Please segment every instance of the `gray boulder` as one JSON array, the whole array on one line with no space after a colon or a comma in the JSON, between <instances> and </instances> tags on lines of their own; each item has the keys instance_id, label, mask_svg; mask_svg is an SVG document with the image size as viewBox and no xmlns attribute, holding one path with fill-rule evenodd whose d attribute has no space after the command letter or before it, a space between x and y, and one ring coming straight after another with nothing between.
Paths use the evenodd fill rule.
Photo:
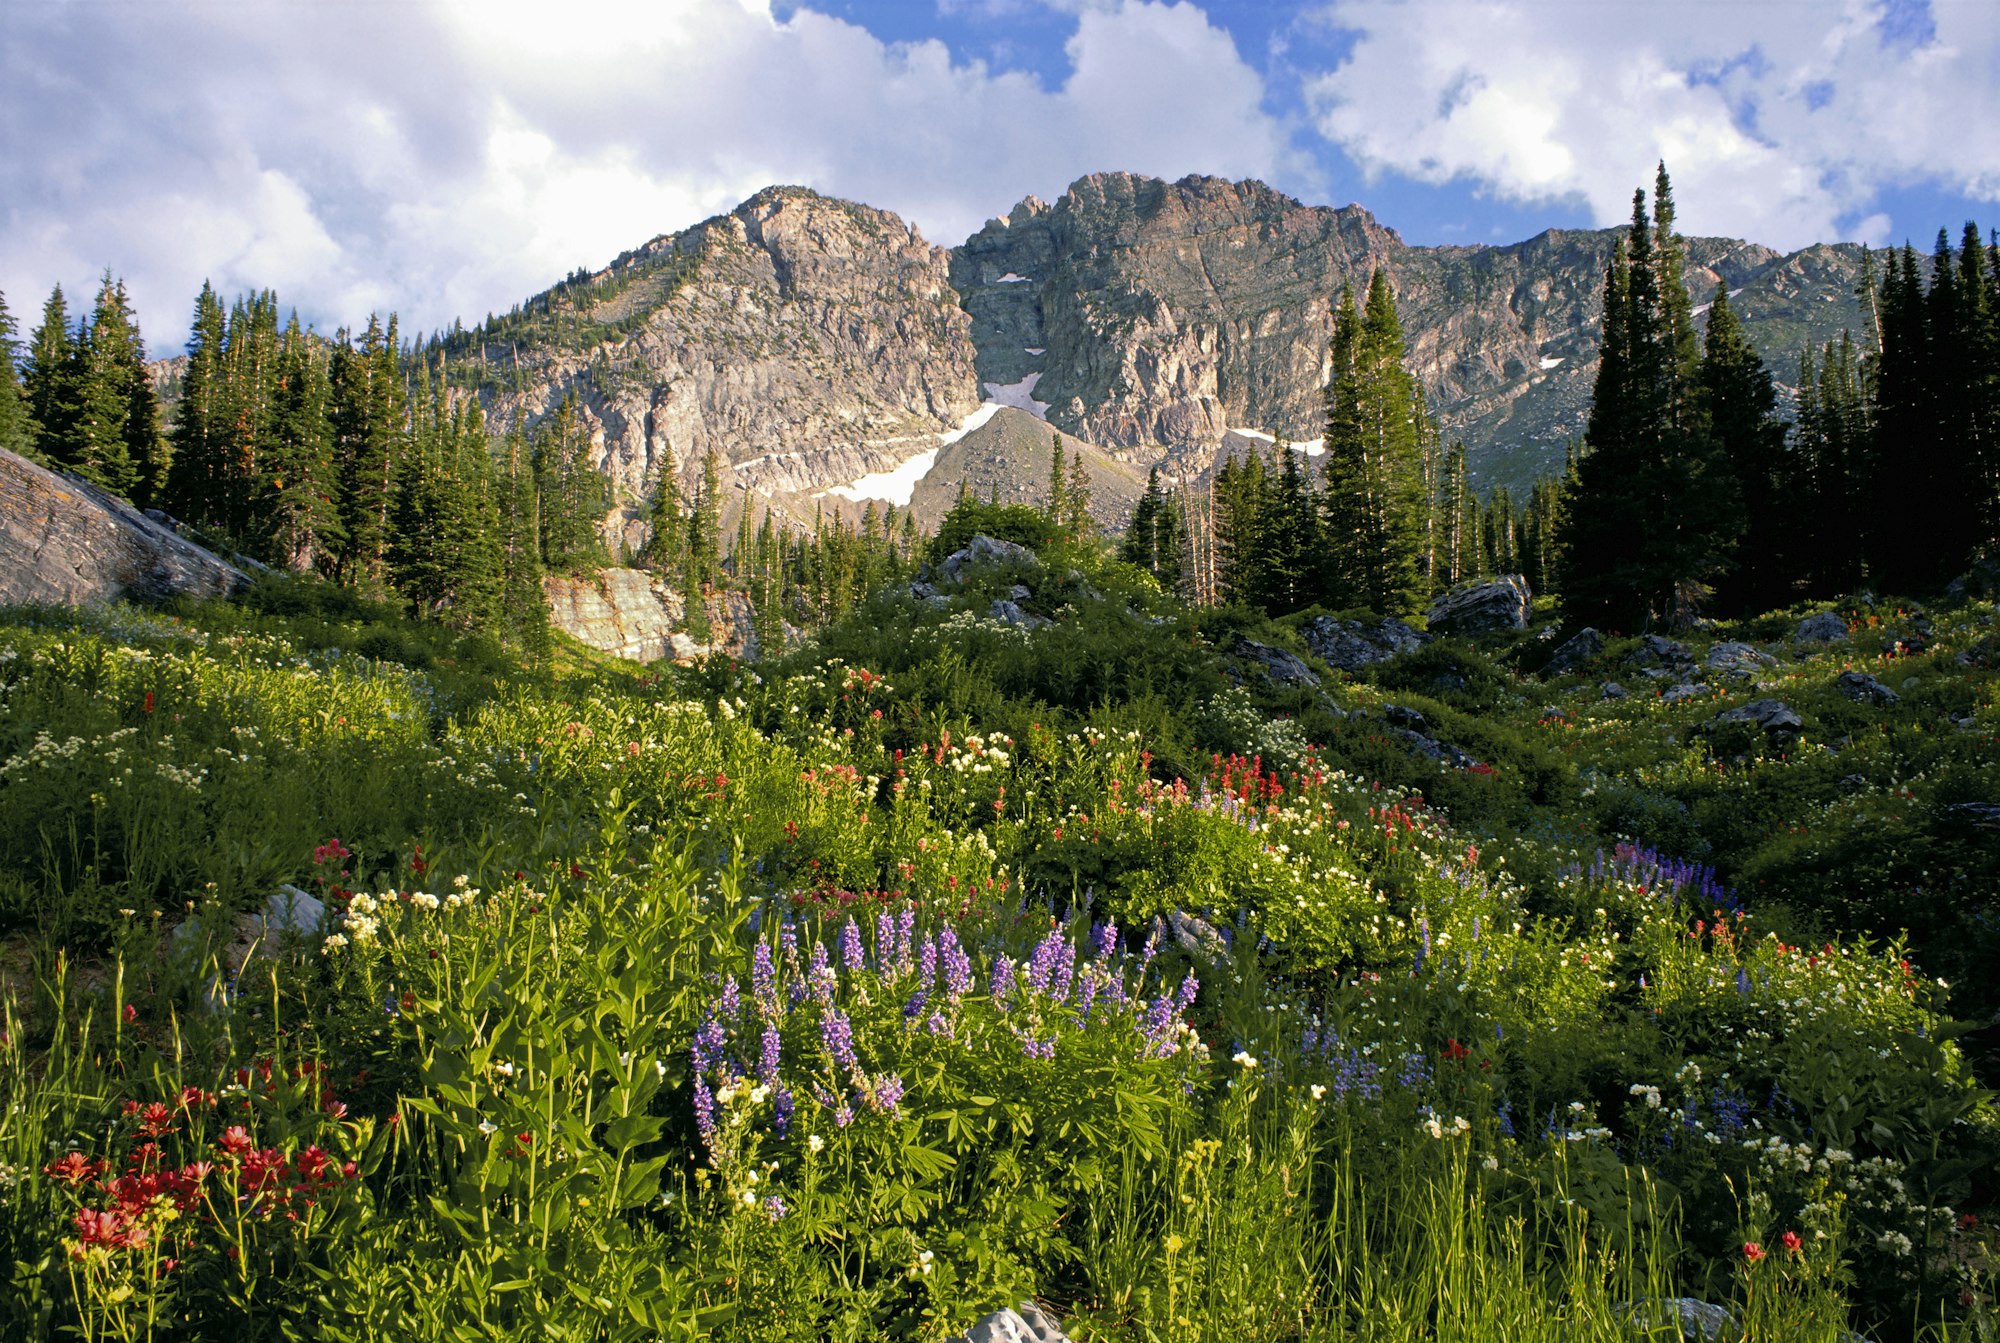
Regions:
<instances>
[{"instance_id":1,"label":"gray boulder","mask_svg":"<svg viewBox=\"0 0 2000 1343\"><path fill-rule=\"evenodd\" d=\"M1544 676L1562 675L1599 655L1604 647L1604 637L1592 627L1585 627L1556 649L1543 671Z\"/></svg>"},{"instance_id":2,"label":"gray boulder","mask_svg":"<svg viewBox=\"0 0 2000 1343\"><path fill-rule=\"evenodd\" d=\"M1862 672L1850 670L1842 672L1835 682L1835 688L1844 697L1856 703L1868 703L1883 707L1892 706L1900 702L1900 696L1873 676Z\"/></svg>"},{"instance_id":3,"label":"gray boulder","mask_svg":"<svg viewBox=\"0 0 2000 1343\"><path fill-rule=\"evenodd\" d=\"M1718 714L1708 725L1711 730L1735 724L1749 724L1759 729L1775 743L1783 744L1793 738L1803 726L1803 721L1791 708L1780 701L1766 698L1751 701Z\"/></svg>"},{"instance_id":4,"label":"gray boulder","mask_svg":"<svg viewBox=\"0 0 2000 1343\"><path fill-rule=\"evenodd\" d=\"M1792 643L1801 648L1822 648L1850 642L1846 621L1834 612L1822 612L1805 618L1799 624L1792 635Z\"/></svg>"},{"instance_id":5,"label":"gray boulder","mask_svg":"<svg viewBox=\"0 0 2000 1343\"><path fill-rule=\"evenodd\" d=\"M1628 693L1623 686L1614 681L1608 681L1603 684L1601 691L1601 697L1605 700L1622 700L1628 697Z\"/></svg>"},{"instance_id":6,"label":"gray boulder","mask_svg":"<svg viewBox=\"0 0 2000 1343\"><path fill-rule=\"evenodd\" d=\"M1474 635L1527 628L1532 610L1532 593L1524 576L1512 573L1493 580L1459 585L1435 599L1427 612L1427 624L1432 634Z\"/></svg>"},{"instance_id":7,"label":"gray boulder","mask_svg":"<svg viewBox=\"0 0 2000 1343\"><path fill-rule=\"evenodd\" d=\"M1031 630L1049 626L1052 621L1025 611L1013 600L998 599L991 602L988 616L1003 623Z\"/></svg>"},{"instance_id":8,"label":"gray boulder","mask_svg":"<svg viewBox=\"0 0 2000 1343\"><path fill-rule=\"evenodd\" d=\"M1647 634L1641 638L1639 646L1629 655L1627 660L1640 667L1662 667L1674 670L1692 670L1695 665L1694 657L1683 644L1656 634Z\"/></svg>"},{"instance_id":9,"label":"gray boulder","mask_svg":"<svg viewBox=\"0 0 2000 1343\"><path fill-rule=\"evenodd\" d=\"M1190 955L1211 961L1219 960L1227 956L1229 948L1221 934L1213 925L1199 917L1174 908L1166 916L1166 923L1175 944Z\"/></svg>"},{"instance_id":10,"label":"gray boulder","mask_svg":"<svg viewBox=\"0 0 2000 1343\"><path fill-rule=\"evenodd\" d=\"M1014 1309L1005 1309L987 1314L975 1322L968 1331L951 1339L947 1343L1071 1343L1066 1334L1036 1303L1029 1301Z\"/></svg>"},{"instance_id":11,"label":"gray boulder","mask_svg":"<svg viewBox=\"0 0 2000 1343\"><path fill-rule=\"evenodd\" d=\"M1775 660L1746 642L1726 641L1711 646L1704 663L1710 673L1720 676L1748 679L1753 678L1762 668L1772 664Z\"/></svg>"},{"instance_id":12,"label":"gray boulder","mask_svg":"<svg viewBox=\"0 0 2000 1343\"><path fill-rule=\"evenodd\" d=\"M1393 616L1375 622L1343 621L1321 616L1303 625L1300 632L1308 648L1328 665L1350 673L1420 648L1429 640L1427 635Z\"/></svg>"},{"instance_id":13,"label":"gray boulder","mask_svg":"<svg viewBox=\"0 0 2000 1343\"><path fill-rule=\"evenodd\" d=\"M1317 688L1322 681L1300 658L1286 650L1245 638L1239 638L1232 650L1237 656L1260 666L1275 684L1291 687Z\"/></svg>"},{"instance_id":14,"label":"gray boulder","mask_svg":"<svg viewBox=\"0 0 2000 1343\"><path fill-rule=\"evenodd\" d=\"M1711 693L1710 688L1696 683L1684 682L1670 686L1662 692L1660 697L1663 703L1673 704L1701 697Z\"/></svg>"},{"instance_id":15,"label":"gray boulder","mask_svg":"<svg viewBox=\"0 0 2000 1343\"><path fill-rule=\"evenodd\" d=\"M1619 1314L1636 1327L1647 1331L1647 1336L1652 1338L1659 1329L1677 1327L1684 1343L1711 1343L1715 1340L1737 1337L1737 1327L1733 1316L1725 1308L1693 1298L1664 1298L1638 1301L1619 1308Z\"/></svg>"},{"instance_id":16,"label":"gray boulder","mask_svg":"<svg viewBox=\"0 0 2000 1343\"><path fill-rule=\"evenodd\" d=\"M953 583L962 582L966 570L983 565L1019 564L1038 568L1039 560L1033 551L1023 546L978 533L963 548L946 557L937 567L938 577Z\"/></svg>"},{"instance_id":17,"label":"gray boulder","mask_svg":"<svg viewBox=\"0 0 2000 1343\"><path fill-rule=\"evenodd\" d=\"M28 603L71 605L122 600L160 602L179 595L202 598L230 596L250 583L247 574L180 536L171 525L151 518L112 494L66 473L50 470L0 448L0 605Z\"/></svg>"}]
</instances>

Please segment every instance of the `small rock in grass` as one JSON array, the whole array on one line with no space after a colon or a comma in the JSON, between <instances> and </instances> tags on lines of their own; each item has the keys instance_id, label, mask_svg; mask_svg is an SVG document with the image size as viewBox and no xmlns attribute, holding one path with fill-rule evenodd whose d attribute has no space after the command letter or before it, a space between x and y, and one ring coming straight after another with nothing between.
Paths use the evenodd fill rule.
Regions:
<instances>
[{"instance_id":1,"label":"small rock in grass","mask_svg":"<svg viewBox=\"0 0 2000 1343\"><path fill-rule=\"evenodd\" d=\"M1427 614L1427 623L1432 634L1475 635L1503 630L1528 628L1532 608L1532 594L1524 575L1510 574L1495 579L1458 586L1432 601Z\"/></svg>"},{"instance_id":2,"label":"small rock in grass","mask_svg":"<svg viewBox=\"0 0 2000 1343\"><path fill-rule=\"evenodd\" d=\"M1604 643L1602 635L1592 627L1586 626L1556 649L1542 674L1546 676L1564 674L1596 657L1602 650Z\"/></svg>"},{"instance_id":3,"label":"small rock in grass","mask_svg":"<svg viewBox=\"0 0 2000 1343\"><path fill-rule=\"evenodd\" d=\"M1834 612L1822 612L1803 619L1793 633L1792 643L1803 648L1828 646L1847 643L1850 639L1846 621Z\"/></svg>"},{"instance_id":4,"label":"small rock in grass","mask_svg":"<svg viewBox=\"0 0 2000 1343\"><path fill-rule=\"evenodd\" d=\"M1628 692L1618 683L1614 681L1605 682L1601 691L1601 697L1605 700L1621 700L1628 697Z\"/></svg>"},{"instance_id":5,"label":"small rock in grass","mask_svg":"<svg viewBox=\"0 0 2000 1343\"><path fill-rule=\"evenodd\" d=\"M1727 641L1711 646L1706 658L1706 667L1713 673L1725 676L1752 678L1760 668L1771 664L1774 660L1751 645L1738 641Z\"/></svg>"},{"instance_id":6,"label":"small rock in grass","mask_svg":"<svg viewBox=\"0 0 2000 1343\"><path fill-rule=\"evenodd\" d=\"M1239 636L1233 650L1237 656L1256 663L1262 667L1273 683L1281 686L1315 688L1321 684L1320 678L1299 657L1285 650Z\"/></svg>"},{"instance_id":7,"label":"small rock in grass","mask_svg":"<svg viewBox=\"0 0 2000 1343\"><path fill-rule=\"evenodd\" d=\"M1841 673L1834 686L1842 696L1856 703L1871 703L1885 707L1900 703L1900 696L1871 675L1851 670Z\"/></svg>"},{"instance_id":8,"label":"small rock in grass","mask_svg":"<svg viewBox=\"0 0 2000 1343\"><path fill-rule=\"evenodd\" d=\"M1054 1322L1032 1302L1024 1302L1019 1309L1005 1309L990 1313L977 1320L965 1334L957 1336L951 1343L1069 1343L1068 1338Z\"/></svg>"},{"instance_id":9,"label":"small rock in grass","mask_svg":"<svg viewBox=\"0 0 2000 1343\"><path fill-rule=\"evenodd\" d=\"M1732 724L1749 724L1758 728L1775 741L1782 743L1795 736L1803 726L1803 721L1790 707L1775 699L1758 699L1719 713L1709 724L1711 729Z\"/></svg>"},{"instance_id":10,"label":"small rock in grass","mask_svg":"<svg viewBox=\"0 0 2000 1343\"><path fill-rule=\"evenodd\" d=\"M1692 682L1685 682L1668 687L1660 696L1663 703L1672 704L1700 697L1710 692L1707 687Z\"/></svg>"}]
</instances>

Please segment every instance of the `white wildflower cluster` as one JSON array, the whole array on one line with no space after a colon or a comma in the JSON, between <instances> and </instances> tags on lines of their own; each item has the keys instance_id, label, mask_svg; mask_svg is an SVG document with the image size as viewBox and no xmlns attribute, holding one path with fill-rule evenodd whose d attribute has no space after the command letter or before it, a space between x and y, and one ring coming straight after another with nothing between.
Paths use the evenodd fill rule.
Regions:
<instances>
[{"instance_id":1,"label":"white wildflower cluster","mask_svg":"<svg viewBox=\"0 0 2000 1343\"><path fill-rule=\"evenodd\" d=\"M1419 1130L1433 1139L1442 1140L1448 1136L1455 1137L1469 1134L1472 1126L1469 1120L1462 1116L1456 1115L1447 1120L1427 1108L1418 1126Z\"/></svg>"},{"instance_id":2,"label":"white wildflower cluster","mask_svg":"<svg viewBox=\"0 0 2000 1343\"><path fill-rule=\"evenodd\" d=\"M1635 1082L1629 1089L1629 1094L1635 1097L1643 1097L1648 1109L1660 1109L1662 1104L1660 1087Z\"/></svg>"},{"instance_id":3,"label":"white wildflower cluster","mask_svg":"<svg viewBox=\"0 0 2000 1343\"><path fill-rule=\"evenodd\" d=\"M376 898L363 893L357 893L351 898L343 923L349 941L356 945L364 945L373 941L379 932L380 924L377 916L380 906ZM395 897L383 897L390 900Z\"/></svg>"}]
</instances>

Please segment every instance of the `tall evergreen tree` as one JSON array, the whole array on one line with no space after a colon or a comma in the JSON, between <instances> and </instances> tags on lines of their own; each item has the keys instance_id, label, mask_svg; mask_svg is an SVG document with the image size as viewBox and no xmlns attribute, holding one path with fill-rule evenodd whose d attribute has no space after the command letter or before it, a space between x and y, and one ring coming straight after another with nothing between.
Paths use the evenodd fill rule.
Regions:
<instances>
[{"instance_id":1,"label":"tall evergreen tree","mask_svg":"<svg viewBox=\"0 0 2000 1343\"><path fill-rule=\"evenodd\" d=\"M1177 591L1181 576L1181 527L1176 498L1161 488L1156 465L1149 472L1147 487L1137 504L1120 551L1120 557L1151 574L1165 591Z\"/></svg>"},{"instance_id":2,"label":"tall evergreen tree","mask_svg":"<svg viewBox=\"0 0 2000 1343\"><path fill-rule=\"evenodd\" d=\"M1323 591L1319 566L1321 547L1316 498L1309 478L1300 466L1300 454L1281 440L1277 447L1277 476L1271 487L1261 521L1254 591L1255 603L1272 613L1288 613L1316 602Z\"/></svg>"},{"instance_id":3,"label":"tall evergreen tree","mask_svg":"<svg viewBox=\"0 0 2000 1343\"><path fill-rule=\"evenodd\" d=\"M1051 523L1059 529L1065 527L1071 512L1068 494L1069 487L1065 462L1065 454L1060 431L1051 431L1051 453L1046 502L1046 512Z\"/></svg>"},{"instance_id":4,"label":"tall evergreen tree","mask_svg":"<svg viewBox=\"0 0 2000 1343\"><path fill-rule=\"evenodd\" d=\"M277 393L271 421L271 440L262 455L264 469L251 510L262 538L260 549L272 563L301 572L330 566L342 535L331 414L331 389L327 357L293 314L284 333L277 363Z\"/></svg>"},{"instance_id":5,"label":"tall evergreen tree","mask_svg":"<svg viewBox=\"0 0 2000 1343\"><path fill-rule=\"evenodd\" d=\"M540 525L534 474L529 446L519 431L509 431L504 444L504 463L497 480L498 497L496 545L500 566L500 620L510 636L534 662L546 658L551 644L547 600L542 580Z\"/></svg>"},{"instance_id":6,"label":"tall evergreen tree","mask_svg":"<svg viewBox=\"0 0 2000 1343\"><path fill-rule=\"evenodd\" d=\"M1786 442L1786 426L1777 415L1775 390L1770 373L1748 339L1729 301L1726 284L1719 281L1710 305L1699 383L1702 406L1717 455L1717 469L1731 472L1740 491L1743 525L1735 569L1718 588L1721 605L1734 613L1752 614L1790 603L1803 561L1797 536L1797 505L1804 496L1804 479Z\"/></svg>"},{"instance_id":7,"label":"tall evergreen tree","mask_svg":"<svg viewBox=\"0 0 2000 1343\"><path fill-rule=\"evenodd\" d=\"M58 283L43 306L41 322L31 334L23 379L23 391L35 432L34 449L40 460L54 465L67 460L65 445L73 436L80 413L76 383L78 360L65 296Z\"/></svg>"},{"instance_id":8,"label":"tall evergreen tree","mask_svg":"<svg viewBox=\"0 0 2000 1343\"><path fill-rule=\"evenodd\" d=\"M1700 366L1687 361L1676 305L1662 291L1668 277L1678 284L1678 244L1669 240L1663 262L1642 189L1635 192L1632 225L1606 273L1603 343L1587 433L1588 452L1580 459L1573 489L1565 501L1560 578L1566 613L1574 620L1630 630L1656 623L1682 624L1691 619L1726 566L1741 520L1741 493L1715 448L1694 380ZM1671 205L1662 218L1671 224Z\"/></svg>"},{"instance_id":9,"label":"tall evergreen tree","mask_svg":"<svg viewBox=\"0 0 2000 1343\"><path fill-rule=\"evenodd\" d=\"M22 454L32 453L32 428L25 397L16 369L18 352L15 319L5 305L4 295L0 295L0 449Z\"/></svg>"},{"instance_id":10,"label":"tall evergreen tree","mask_svg":"<svg viewBox=\"0 0 2000 1343\"><path fill-rule=\"evenodd\" d=\"M608 505L606 481L588 462L589 444L573 392L537 427L533 441L533 463L540 502L543 564L550 572L585 572L606 563L601 527Z\"/></svg>"},{"instance_id":11,"label":"tall evergreen tree","mask_svg":"<svg viewBox=\"0 0 2000 1343\"><path fill-rule=\"evenodd\" d=\"M344 333L337 339L329 372L335 464L339 479L341 545L333 568L338 580L350 586L369 590L385 587L394 479L407 444L407 401L392 317L386 327L373 314L358 346Z\"/></svg>"},{"instance_id":12,"label":"tall evergreen tree","mask_svg":"<svg viewBox=\"0 0 2000 1343\"><path fill-rule=\"evenodd\" d=\"M1420 447L1427 430L1419 427L1424 401L1416 380L1405 368L1406 347L1386 274L1378 269L1372 278L1365 310L1357 319L1351 292L1343 292L1334 335L1334 377L1327 390L1324 528L1332 576L1329 605L1362 606L1384 614L1406 615L1422 608L1426 585L1422 569L1426 507Z\"/></svg>"},{"instance_id":13,"label":"tall evergreen tree","mask_svg":"<svg viewBox=\"0 0 2000 1343\"><path fill-rule=\"evenodd\" d=\"M227 316L210 283L204 282L191 323L180 397L175 404L171 431L172 453L162 506L175 516L201 527L222 526L227 467L222 428L223 362Z\"/></svg>"}]
</instances>

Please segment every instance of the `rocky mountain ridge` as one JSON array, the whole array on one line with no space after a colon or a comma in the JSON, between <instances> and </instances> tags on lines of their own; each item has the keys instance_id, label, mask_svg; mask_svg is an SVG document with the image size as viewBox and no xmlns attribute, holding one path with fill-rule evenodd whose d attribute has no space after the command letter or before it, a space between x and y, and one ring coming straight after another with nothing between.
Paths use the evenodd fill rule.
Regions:
<instances>
[{"instance_id":1,"label":"rocky mountain ridge","mask_svg":"<svg viewBox=\"0 0 2000 1343\"><path fill-rule=\"evenodd\" d=\"M641 539L643 503L666 468L691 487L711 446L728 465L729 513L746 504L808 519L816 509L858 511L862 497L907 504L924 465L983 405L1010 404L1143 468L1172 453L1176 471L1202 470L1238 429L1299 441L1316 438L1333 312L1344 283L1361 290L1376 267L1390 274L1415 365L1448 436L1464 439L1476 483L1522 485L1556 466L1583 425L1595 371L1602 276L1620 230L1550 231L1511 246L1412 247L1360 206L1309 207L1260 183L1102 173L1079 179L1052 205L1030 197L953 249L935 245L894 214L793 187L770 187L730 212L648 244L455 341L451 376L480 393L497 424L532 424L573 392L591 426L597 461L616 486L627 542ZM1859 247L1820 245L1787 255L1746 241L1689 238L1689 287L1701 306L1722 282L1781 383L1794 373L1799 347L1861 326Z\"/></svg>"}]
</instances>

